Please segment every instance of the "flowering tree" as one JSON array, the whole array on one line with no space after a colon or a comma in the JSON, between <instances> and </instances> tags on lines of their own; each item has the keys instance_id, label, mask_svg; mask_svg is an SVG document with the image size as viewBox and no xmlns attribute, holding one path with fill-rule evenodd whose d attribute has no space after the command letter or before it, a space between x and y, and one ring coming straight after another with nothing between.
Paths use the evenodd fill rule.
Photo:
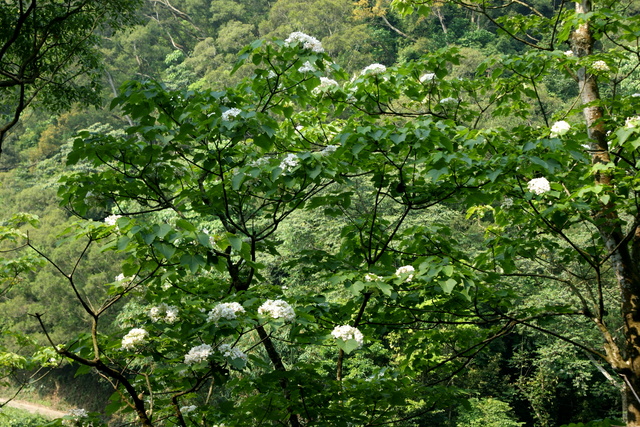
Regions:
<instances>
[{"instance_id":1,"label":"flowering tree","mask_svg":"<svg viewBox=\"0 0 640 427\"><path fill-rule=\"evenodd\" d=\"M114 407L129 407L145 427L163 422L181 425L256 425L264 423L335 425L378 425L416 418L455 399L457 391L441 387L494 339L523 324L567 340L610 365L621 376L628 399L628 425L639 425L640 402L635 396L639 379L636 313L639 256L637 227L640 222L636 201L637 118L627 120L638 100L624 80L639 64L632 44L637 23L610 9L581 4L571 9L563 5L553 17L513 15L496 24L524 41L541 37L535 31L552 27L550 39L519 56L487 60L471 80L447 78L459 59L456 49L445 49L395 68L373 63L352 78L331 61L316 38L295 32L286 41L254 42L240 57L256 66L253 79L222 92L170 91L153 82L128 82L113 103L136 123L123 135L81 133L67 162L86 162L94 169L67 177L59 194L80 216L97 207L118 214L104 223L85 222L77 237L123 254L122 277L109 284L110 297L101 304L90 303L77 291L77 297L92 321L91 333L72 343L52 343L60 355L101 372L119 392ZM309 280L305 288L286 293L267 272L279 258L280 229L300 210L340 223L340 234L334 245L301 249L298 261L325 284ZM559 73L577 79L586 119L578 119L574 111L549 112L540 95L545 77ZM563 316L588 319L605 340L604 348L591 347L539 322ZM136 296L148 306L121 319L123 330L119 337L101 335L101 316L128 296ZM475 245L453 230L447 217L454 209L467 211L485 230L485 241ZM540 306L528 304L520 284L524 277L542 286L565 289L562 299ZM58 268L73 290L82 255L70 269ZM594 52L595 40L607 37L613 45L608 51ZM598 87L605 84L612 101L604 105ZM556 48L563 41L573 45L571 55ZM535 110L540 118L538 128L527 122ZM482 13L488 4L464 3ZM359 356L369 360L365 370L358 365ZM37 316L45 331L47 317ZM508 126L496 125L508 116Z\"/></svg>"}]
</instances>

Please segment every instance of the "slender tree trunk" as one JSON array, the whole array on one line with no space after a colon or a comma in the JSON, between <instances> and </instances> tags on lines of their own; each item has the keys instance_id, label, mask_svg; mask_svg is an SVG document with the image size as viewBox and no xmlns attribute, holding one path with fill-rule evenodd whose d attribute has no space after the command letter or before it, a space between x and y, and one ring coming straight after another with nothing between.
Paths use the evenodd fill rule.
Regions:
<instances>
[{"instance_id":1,"label":"slender tree trunk","mask_svg":"<svg viewBox=\"0 0 640 427\"><path fill-rule=\"evenodd\" d=\"M638 270L640 263L638 251L632 250L630 246L637 247L640 235L637 231L631 239L625 237L613 198L603 203L593 213L598 229L610 256L609 261L616 278L620 293L625 341L622 349L614 342L602 321L602 315L598 313L601 331L605 332L605 347L607 360L611 365L625 380L624 395L623 401L626 401L626 423L628 427L640 427L640 399L638 395L640 391L640 276ZM582 103L585 105L583 111L591 144L592 160L594 164L609 164L611 160L606 134L606 128L603 109L596 103L600 98L597 76L590 73L586 68L581 68L577 74ZM592 54L595 41L588 20L573 31L571 38L573 53L580 57L587 57ZM610 173L603 171L594 175L595 183L604 187L609 192L614 183ZM592 9L590 0L583 0L575 3L577 12L586 14Z\"/></svg>"}]
</instances>

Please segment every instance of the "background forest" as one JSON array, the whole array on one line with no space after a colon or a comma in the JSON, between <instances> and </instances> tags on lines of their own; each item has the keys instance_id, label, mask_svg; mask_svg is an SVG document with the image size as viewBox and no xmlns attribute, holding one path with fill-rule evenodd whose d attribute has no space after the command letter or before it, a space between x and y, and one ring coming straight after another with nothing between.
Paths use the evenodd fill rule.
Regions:
<instances>
[{"instance_id":1,"label":"background forest","mask_svg":"<svg viewBox=\"0 0 640 427\"><path fill-rule=\"evenodd\" d=\"M300 196L303 209L273 208L274 228L263 217L234 227L204 216L202 206L176 207L157 195L194 184L185 179L151 195L133 185L136 177L120 181L101 169L98 158L128 153L142 164L145 151L125 137L139 132L139 142L170 135L176 146L184 142L167 104L188 115L238 117L267 133L268 119L230 108L261 92L244 79L267 81L296 43L281 43L282 53L253 41L291 38L292 32L304 32L320 41L325 52L309 58L315 69L354 84L367 84L365 69L375 63L417 75L416 84L441 79L451 85L440 97L466 83L499 73L499 66L486 61L532 51L496 24L504 17L551 17L571 4L561 1L536 1L479 13L454 2L431 2L413 14L384 0L147 0L129 3L131 17L116 25L96 28L98 63L94 90L63 103L49 97L35 98L4 138L0 160L0 215L5 249L16 247L9 230L20 227L47 262L33 252L20 251L20 268L12 252L3 253L3 274L8 277L0 289L1 364L5 397L16 392L95 413L94 422L124 423L133 419L132 410L119 406L109 381L85 364L45 349L51 342L69 344L68 349L89 361L91 319L77 295L90 305L112 300L100 318L101 334L126 347L122 337L155 307L156 315L169 319L172 306L164 302L180 300L184 323L199 316L196 294L211 302L202 318L237 291L246 309L258 310L258 298L284 300L296 307L296 324L273 323L268 336L254 318L259 339L249 345L243 330L234 341L252 349L272 336L286 366L304 365L302 376L272 379L273 383L337 376L352 381L350 392L363 399L385 375L393 377L394 386L381 385L371 395L388 406L378 421L407 426L550 426L622 418L624 381L587 349L602 347L600 333L570 305L581 305L575 289L561 286L537 264L543 263L560 277L564 245L549 245L543 259L502 252L500 273L507 272L512 258L519 261L508 287L483 287L465 270L443 262L434 274L433 266L443 253L460 255L460 259L482 258L495 221L500 221L500 203L472 206L475 194L462 192L458 199L441 197L449 188L404 180L402 167L390 177L361 174L353 165L325 166L299 188L286 179L287 172L301 180L287 164L259 165L260 154L276 150L236 148L244 163L230 164L229 173L245 172L230 188L236 191L269 166L274 183L295 193L283 206ZM579 89L570 75L544 70L535 75L535 94L527 88L503 90L515 96L508 102L528 107L526 115L481 114L471 106L468 115L454 118L470 128L542 129L559 120L580 120ZM291 139L313 127L303 139L325 141L307 158L300 157L311 172L336 135L347 146L348 115L358 113L346 96L313 101L311 87L281 102L254 101L280 121ZM289 411L260 419L267 398L251 400L252 392L240 379L228 380L247 401L231 410L227 391L218 388L220 372L207 372L185 395L195 407L215 402L222 411L246 411L245 425L379 425L369 418L346 423L337 408L321 401L300 424ZM400 312L412 302L398 299L415 273L400 268L410 263L426 281L445 276L438 292L420 301L421 324L409 322ZM318 318L360 323L359 303L376 300L375 313L361 322L373 334L360 349L355 335L334 347L319 339L337 325ZM200 151L224 153L223 146L181 149L179 157L158 154L155 172L161 184L180 175L181 158L198 164ZM398 246L362 249L348 239L376 221L365 219L374 209L381 220L376 236L402 236ZM600 87L604 95L629 97L637 92L636 65L620 60L618 72L626 78ZM156 419L153 425L231 425L228 420L187 414L189 406L181 406L185 417ZM382 128L391 141L395 127L417 134L412 122L422 116L404 111ZM603 269L601 300L617 305L612 269ZM403 199L405 183L438 201L393 203ZM640 2L605 5L631 18L640 12ZM169 326L158 327L157 342L168 349L175 345ZM146 354L130 360L128 368L141 370L159 355ZM220 313L223 332L232 337L242 327ZM462 131L433 123L423 125L435 136ZM436 250L417 248L413 235L428 234ZM93 155L75 139L81 137L105 149ZM206 194L242 205L250 192L237 196ZM312 343L287 349L295 331ZM152 255L125 233L134 234L159 251ZM240 357L230 357L226 372L242 372ZM270 390L266 374L252 379L255 388ZM233 287L206 288L228 274ZM93 243L110 235L117 235L109 250ZM188 244L208 246L214 256L192 252ZM345 266L365 265L366 276L345 272ZM186 105L180 91L189 91L200 112ZM254 369L268 371L268 363L250 355ZM575 240L588 244L589 234L573 228ZM329 176L331 167L347 171L342 181ZM334 179L344 192L330 190L322 179ZM147 117L159 118L162 124L139 128ZM242 280L260 282L258 290L243 288ZM567 40L554 48L560 55L571 48ZM287 409L287 391L273 403ZM332 119L313 114L316 108L330 110ZM339 67L319 69L329 56ZM3 117L10 117L8 97L2 101ZM383 184L390 187L388 199L380 202ZM450 173L442 171L429 174L434 182ZM72 287L61 273L74 270ZM219 126L231 135L235 128L221 121ZM77 226L79 215L95 225ZM350 413L369 406L354 402ZM215 98L226 110L206 104ZM402 149L390 147L389 152L402 157ZM213 187L216 181L208 176L201 181ZM451 111L433 109L451 120ZM560 314L543 316L551 306ZM400 419L383 418L395 410ZM411 91L397 96L404 104ZM492 105L488 112L510 107ZM390 274L377 265L393 266ZM353 124L352 134L365 134ZM143 92L149 103L134 96ZM46 320L47 337L39 320ZM417 64L427 64L425 75Z\"/></svg>"}]
</instances>

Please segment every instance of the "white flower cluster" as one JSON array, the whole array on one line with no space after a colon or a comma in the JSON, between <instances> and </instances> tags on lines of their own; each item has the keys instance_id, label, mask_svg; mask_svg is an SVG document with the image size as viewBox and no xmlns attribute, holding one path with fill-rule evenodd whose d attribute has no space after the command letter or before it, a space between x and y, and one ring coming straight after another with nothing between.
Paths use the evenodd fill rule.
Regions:
<instances>
[{"instance_id":1,"label":"white flower cluster","mask_svg":"<svg viewBox=\"0 0 640 427\"><path fill-rule=\"evenodd\" d=\"M528 190L537 195L541 195L551 190L549 181L546 178L542 177L540 178L534 178L528 182Z\"/></svg>"},{"instance_id":2,"label":"white flower cluster","mask_svg":"<svg viewBox=\"0 0 640 427\"><path fill-rule=\"evenodd\" d=\"M343 325L341 326L336 326L331 333L331 334L335 339L339 339L345 341L351 339L355 340L358 344L358 348L361 348L363 344L364 338L363 334L356 328L348 325Z\"/></svg>"},{"instance_id":3,"label":"white flower cluster","mask_svg":"<svg viewBox=\"0 0 640 427\"><path fill-rule=\"evenodd\" d=\"M285 171L289 171L294 168L298 165L298 158L296 154L290 153L284 158L280 164L280 168Z\"/></svg>"},{"instance_id":4,"label":"white flower cluster","mask_svg":"<svg viewBox=\"0 0 640 427\"><path fill-rule=\"evenodd\" d=\"M572 57L574 56L574 52L571 50L569 50L564 52L564 55L568 57Z\"/></svg>"},{"instance_id":5,"label":"white flower cluster","mask_svg":"<svg viewBox=\"0 0 640 427\"><path fill-rule=\"evenodd\" d=\"M259 314L268 316L276 319L281 318L288 322L294 320L296 316L294 309L285 301L281 300L268 300L260 306L258 310Z\"/></svg>"},{"instance_id":6,"label":"white flower cluster","mask_svg":"<svg viewBox=\"0 0 640 427\"><path fill-rule=\"evenodd\" d=\"M221 116L223 120L228 121L229 121L237 116L242 112L240 109L236 108L231 108L223 112Z\"/></svg>"},{"instance_id":7,"label":"white flower cluster","mask_svg":"<svg viewBox=\"0 0 640 427\"><path fill-rule=\"evenodd\" d=\"M268 164L269 163L269 159L266 157L262 157L257 159L256 160L251 162L249 165L253 167L257 167L259 168Z\"/></svg>"},{"instance_id":8,"label":"white flower cluster","mask_svg":"<svg viewBox=\"0 0 640 427\"><path fill-rule=\"evenodd\" d=\"M597 71L606 72L610 71L610 69L606 62L602 60L597 60L592 63L592 68Z\"/></svg>"},{"instance_id":9,"label":"white flower cluster","mask_svg":"<svg viewBox=\"0 0 640 427\"><path fill-rule=\"evenodd\" d=\"M372 273L366 273L364 277L365 281L368 282L380 281L383 280L382 277L379 276Z\"/></svg>"},{"instance_id":10,"label":"white flower cluster","mask_svg":"<svg viewBox=\"0 0 640 427\"><path fill-rule=\"evenodd\" d=\"M152 307L149 311L149 316L153 322L158 322L163 321L167 323L173 323L178 320L178 311L177 307L168 305L166 303L162 303L158 306Z\"/></svg>"},{"instance_id":11,"label":"white flower cluster","mask_svg":"<svg viewBox=\"0 0 640 427\"><path fill-rule=\"evenodd\" d=\"M309 72L315 72L316 70L315 66L308 61L306 61L302 66L298 68L298 72L302 73Z\"/></svg>"},{"instance_id":12,"label":"white flower cluster","mask_svg":"<svg viewBox=\"0 0 640 427\"><path fill-rule=\"evenodd\" d=\"M212 322L218 322L222 318L229 320L236 319L239 314L245 313L245 309L239 303L235 302L231 302L229 303L221 303L216 305L208 314L207 321Z\"/></svg>"},{"instance_id":13,"label":"white flower cluster","mask_svg":"<svg viewBox=\"0 0 640 427\"><path fill-rule=\"evenodd\" d=\"M141 328L133 328L123 337L122 342L122 348L126 350L132 350L136 347L140 345L144 344L145 341L148 335L147 331Z\"/></svg>"},{"instance_id":14,"label":"white flower cluster","mask_svg":"<svg viewBox=\"0 0 640 427\"><path fill-rule=\"evenodd\" d=\"M322 154L320 155L328 155L336 151L338 147L337 145L328 145L322 149L320 153Z\"/></svg>"},{"instance_id":15,"label":"white flower cluster","mask_svg":"<svg viewBox=\"0 0 640 427\"><path fill-rule=\"evenodd\" d=\"M570 124L563 120L559 121L558 121L553 124L550 130L551 132L551 136L554 137L565 135L570 129Z\"/></svg>"},{"instance_id":16,"label":"white flower cluster","mask_svg":"<svg viewBox=\"0 0 640 427\"><path fill-rule=\"evenodd\" d=\"M426 73L419 78L419 81L422 83L434 80L436 76L435 73Z\"/></svg>"},{"instance_id":17,"label":"white flower cluster","mask_svg":"<svg viewBox=\"0 0 640 427\"><path fill-rule=\"evenodd\" d=\"M451 97L447 97L440 100L441 105L442 104L456 104L458 103L458 99Z\"/></svg>"},{"instance_id":18,"label":"white flower cluster","mask_svg":"<svg viewBox=\"0 0 640 427\"><path fill-rule=\"evenodd\" d=\"M512 207L514 202L513 203L513 199L509 197L505 197L501 205L502 208L504 209L508 209Z\"/></svg>"},{"instance_id":19,"label":"white flower cluster","mask_svg":"<svg viewBox=\"0 0 640 427\"><path fill-rule=\"evenodd\" d=\"M312 90L312 94L316 95L322 92L327 89L332 88L338 88L339 86L338 82L332 79L324 77L320 77L320 83L317 87Z\"/></svg>"},{"instance_id":20,"label":"white flower cluster","mask_svg":"<svg viewBox=\"0 0 640 427\"><path fill-rule=\"evenodd\" d=\"M201 362L206 360L214 352L211 346L207 344L201 344L203 345L196 346L190 349L188 353L184 356L184 364L192 364Z\"/></svg>"},{"instance_id":21,"label":"white flower cluster","mask_svg":"<svg viewBox=\"0 0 640 427\"><path fill-rule=\"evenodd\" d=\"M232 348L230 344L222 344L218 347L218 351L225 357L232 359L240 359L246 364L248 359L246 354L240 350L236 348Z\"/></svg>"},{"instance_id":22,"label":"white flower cluster","mask_svg":"<svg viewBox=\"0 0 640 427\"><path fill-rule=\"evenodd\" d=\"M294 43L298 43L302 45L305 49L309 49L316 53L323 53L324 49L321 44L320 41L313 37L301 32L292 32L289 36L285 41L286 45L290 45Z\"/></svg>"},{"instance_id":23,"label":"white flower cluster","mask_svg":"<svg viewBox=\"0 0 640 427\"><path fill-rule=\"evenodd\" d=\"M117 220L122 217L120 216L122 215L110 215L104 219L104 223L109 226L117 225L116 224Z\"/></svg>"},{"instance_id":24,"label":"white flower cluster","mask_svg":"<svg viewBox=\"0 0 640 427\"><path fill-rule=\"evenodd\" d=\"M188 406L184 406L180 408L180 412L181 412L184 414L192 412L196 410L197 408L198 407L194 405L190 405Z\"/></svg>"},{"instance_id":25,"label":"white flower cluster","mask_svg":"<svg viewBox=\"0 0 640 427\"><path fill-rule=\"evenodd\" d=\"M361 75L368 75L366 74L373 75L381 74L385 72L386 72L386 66L383 65L378 63L374 63L366 67L362 70Z\"/></svg>"},{"instance_id":26,"label":"white flower cluster","mask_svg":"<svg viewBox=\"0 0 640 427\"><path fill-rule=\"evenodd\" d=\"M114 282L122 282L122 284L126 286L127 285L133 281L133 277L125 277L125 275L121 273L115 277Z\"/></svg>"},{"instance_id":27,"label":"white flower cluster","mask_svg":"<svg viewBox=\"0 0 640 427\"><path fill-rule=\"evenodd\" d=\"M82 421L79 419L86 418L90 415L88 413L85 409L77 408L76 409L72 409L68 411L66 415L74 418L73 420L67 419L62 421L62 426L76 426L82 424Z\"/></svg>"},{"instance_id":28,"label":"white flower cluster","mask_svg":"<svg viewBox=\"0 0 640 427\"><path fill-rule=\"evenodd\" d=\"M409 265L399 267L394 274L399 277L405 274L409 274L406 278L406 282L410 282L413 279L415 270L413 266Z\"/></svg>"},{"instance_id":29,"label":"white flower cluster","mask_svg":"<svg viewBox=\"0 0 640 427\"><path fill-rule=\"evenodd\" d=\"M75 408L77 409L72 409L67 412L67 415L74 417L80 418L84 418L88 417L88 413L85 409L81 408Z\"/></svg>"},{"instance_id":30,"label":"white flower cluster","mask_svg":"<svg viewBox=\"0 0 640 427\"><path fill-rule=\"evenodd\" d=\"M630 128L634 128L640 126L640 116L633 116L635 117L630 117L626 118L625 125L625 127Z\"/></svg>"}]
</instances>

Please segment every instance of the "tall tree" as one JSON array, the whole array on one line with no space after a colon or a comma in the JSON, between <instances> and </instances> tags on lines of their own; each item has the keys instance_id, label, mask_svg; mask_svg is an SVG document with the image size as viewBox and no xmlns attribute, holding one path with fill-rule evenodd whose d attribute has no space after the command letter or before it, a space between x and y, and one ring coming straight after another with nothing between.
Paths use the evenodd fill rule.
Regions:
<instances>
[{"instance_id":1,"label":"tall tree","mask_svg":"<svg viewBox=\"0 0 640 427\"><path fill-rule=\"evenodd\" d=\"M95 104L99 102L99 93L96 89L100 78L98 71L101 63L96 47L98 39L95 31L110 31L118 29L132 22L134 9L140 4L140 0L108 0L97 2L85 0L66 0L62 1L42 0L0 1L0 154L7 133L16 125L25 109L37 99L45 107L55 110L66 108L73 102L78 101Z\"/></svg>"}]
</instances>

